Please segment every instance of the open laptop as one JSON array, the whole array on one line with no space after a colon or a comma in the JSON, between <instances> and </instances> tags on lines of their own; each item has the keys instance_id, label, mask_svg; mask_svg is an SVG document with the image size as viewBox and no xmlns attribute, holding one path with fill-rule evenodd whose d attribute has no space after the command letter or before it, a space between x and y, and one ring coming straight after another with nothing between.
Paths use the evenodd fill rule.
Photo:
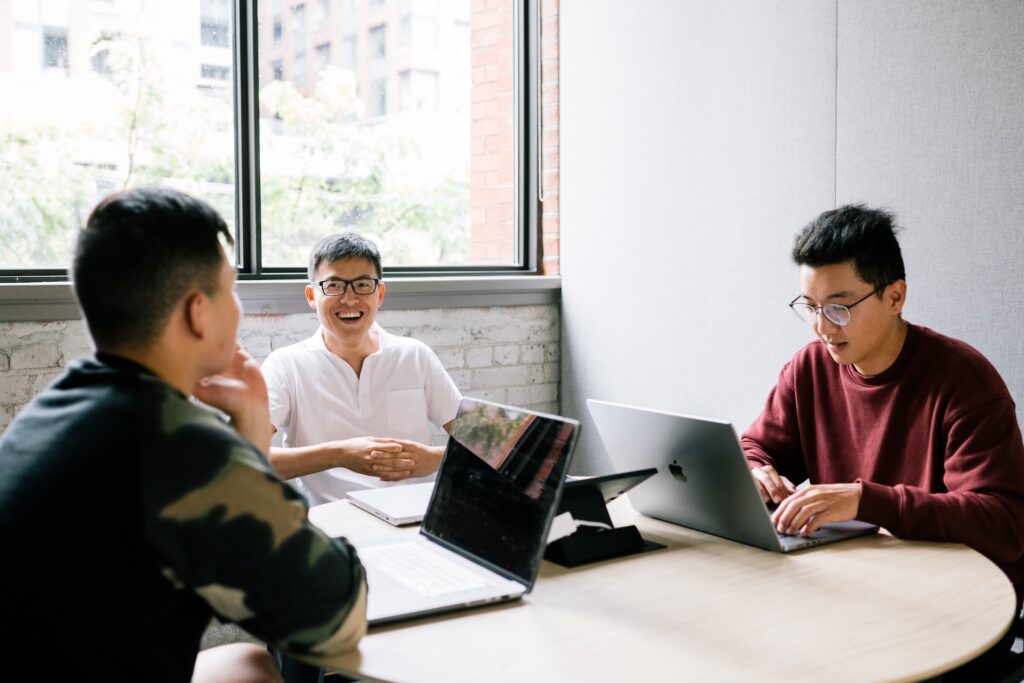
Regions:
<instances>
[{"instance_id":1,"label":"open laptop","mask_svg":"<svg viewBox=\"0 0 1024 683\"><path fill-rule=\"evenodd\" d=\"M356 545L367 572L368 592L367 618L371 625L519 598L532 589L546 545L549 527L557 506L578 434L578 421L474 399L462 399L419 535L409 541Z\"/></svg>"},{"instance_id":2,"label":"open laptop","mask_svg":"<svg viewBox=\"0 0 1024 683\"><path fill-rule=\"evenodd\" d=\"M658 473L629 493L630 503L639 513L771 551L787 552L877 532L879 527L856 521L827 524L808 537L779 534L771 522L769 510L761 499L732 425L726 422L588 399L587 405L615 467L621 469L657 468Z\"/></svg>"},{"instance_id":3,"label":"open laptop","mask_svg":"<svg viewBox=\"0 0 1024 683\"><path fill-rule=\"evenodd\" d=\"M389 487L365 489L347 492L346 496L352 504L395 526L420 523L424 516L434 489L434 482L423 482L421 483Z\"/></svg>"}]
</instances>

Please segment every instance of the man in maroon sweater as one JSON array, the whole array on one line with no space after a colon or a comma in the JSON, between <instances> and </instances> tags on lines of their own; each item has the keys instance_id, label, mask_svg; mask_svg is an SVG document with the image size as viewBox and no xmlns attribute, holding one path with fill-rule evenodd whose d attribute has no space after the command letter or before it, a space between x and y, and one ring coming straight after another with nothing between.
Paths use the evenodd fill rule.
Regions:
<instances>
[{"instance_id":1,"label":"man in maroon sweater","mask_svg":"<svg viewBox=\"0 0 1024 683\"><path fill-rule=\"evenodd\" d=\"M763 498L780 504L772 518L779 532L809 534L825 523L856 519L882 526L897 537L963 543L986 555L1007 574L1017 591L1018 609L1024 592L1024 448L1010 392L996 370L978 351L964 343L902 320L901 314L907 295L904 266L891 214L858 206L846 206L822 214L799 233L791 255L800 267L801 292L789 306L810 325L818 339L800 350L783 368L760 416L742 437L743 447ZM792 482L808 478L811 485L797 492Z\"/></svg>"}]
</instances>

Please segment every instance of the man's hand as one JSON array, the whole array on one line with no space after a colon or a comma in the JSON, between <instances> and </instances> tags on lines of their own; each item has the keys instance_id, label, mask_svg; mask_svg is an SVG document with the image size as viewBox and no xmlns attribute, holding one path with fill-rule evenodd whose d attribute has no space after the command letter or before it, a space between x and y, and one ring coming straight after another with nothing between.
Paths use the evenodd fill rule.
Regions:
<instances>
[{"instance_id":1,"label":"man's hand","mask_svg":"<svg viewBox=\"0 0 1024 683\"><path fill-rule=\"evenodd\" d=\"M269 416L267 388L257 362L237 345L229 367L222 373L202 378L193 389L194 396L202 402L226 413L237 431L265 453L269 452L270 441L273 430Z\"/></svg>"},{"instance_id":2,"label":"man's hand","mask_svg":"<svg viewBox=\"0 0 1024 683\"><path fill-rule=\"evenodd\" d=\"M394 472L379 475L383 481L396 481L407 478L420 477L436 472L444 455L444 447L431 447L414 441L395 439L402 447L401 457L406 460L412 462L412 466L408 468L407 472L399 474Z\"/></svg>"},{"instance_id":3,"label":"man's hand","mask_svg":"<svg viewBox=\"0 0 1024 683\"><path fill-rule=\"evenodd\" d=\"M772 515L772 521L780 533L809 536L825 523L849 521L856 518L862 493L862 484L833 484L811 485L786 498Z\"/></svg>"},{"instance_id":4,"label":"man's hand","mask_svg":"<svg viewBox=\"0 0 1024 683\"><path fill-rule=\"evenodd\" d=\"M778 504L795 492L796 488L788 478L781 476L773 466L767 465L751 469L750 471L763 501Z\"/></svg>"},{"instance_id":5,"label":"man's hand","mask_svg":"<svg viewBox=\"0 0 1024 683\"><path fill-rule=\"evenodd\" d=\"M415 462L404 454L402 442L394 439L373 437L356 437L335 443L341 456L335 466L342 466L360 474L379 477L385 481L395 481L409 477Z\"/></svg>"}]
</instances>

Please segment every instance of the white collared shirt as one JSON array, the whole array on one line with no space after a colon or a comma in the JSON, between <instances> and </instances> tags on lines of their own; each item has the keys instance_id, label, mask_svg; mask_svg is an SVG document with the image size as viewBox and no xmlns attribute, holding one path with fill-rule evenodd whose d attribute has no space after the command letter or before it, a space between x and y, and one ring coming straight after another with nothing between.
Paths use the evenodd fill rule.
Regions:
<instances>
[{"instance_id":1,"label":"white collared shirt","mask_svg":"<svg viewBox=\"0 0 1024 683\"><path fill-rule=\"evenodd\" d=\"M391 335L374 323L373 330L378 335L379 349L364 359L359 377L347 362L329 351L325 346L322 326L308 339L272 352L261 367L268 387L271 423L283 433L283 447L308 446L336 440L367 436L400 438L430 445L430 423L439 428L456 417L461 395L434 352L419 340ZM293 480L309 499L311 505L344 498L347 491L395 484L343 468L335 468ZM398 483L430 481L433 475Z\"/></svg>"}]
</instances>

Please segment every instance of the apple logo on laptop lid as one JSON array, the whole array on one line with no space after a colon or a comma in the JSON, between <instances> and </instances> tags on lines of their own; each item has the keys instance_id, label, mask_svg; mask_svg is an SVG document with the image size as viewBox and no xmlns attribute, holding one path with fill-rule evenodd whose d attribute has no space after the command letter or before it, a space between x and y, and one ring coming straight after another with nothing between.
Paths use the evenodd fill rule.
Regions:
<instances>
[{"instance_id":1,"label":"apple logo on laptop lid","mask_svg":"<svg viewBox=\"0 0 1024 683\"><path fill-rule=\"evenodd\" d=\"M668 466L668 470L675 479L684 483L688 481L687 477L682 468L674 459Z\"/></svg>"}]
</instances>

